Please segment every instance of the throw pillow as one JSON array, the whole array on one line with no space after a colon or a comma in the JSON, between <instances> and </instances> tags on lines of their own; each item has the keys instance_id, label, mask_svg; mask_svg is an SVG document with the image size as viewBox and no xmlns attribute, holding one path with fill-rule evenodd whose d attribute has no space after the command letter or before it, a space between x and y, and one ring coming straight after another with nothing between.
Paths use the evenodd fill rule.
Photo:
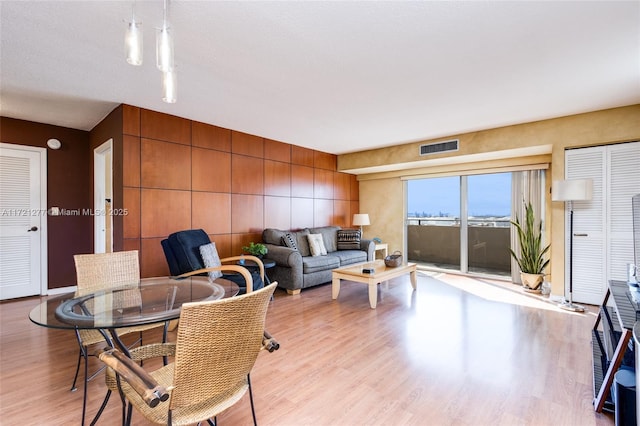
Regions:
<instances>
[{"instance_id":1,"label":"throw pillow","mask_svg":"<svg viewBox=\"0 0 640 426\"><path fill-rule=\"evenodd\" d=\"M302 257L311 256L308 239L307 236L311 233L309 229L305 227L305 229L291 233L296 239L296 243L299 251Z\"/></svg>"},{"instance_id":2,"label":"throw pillow","mask_svg":"<svg viewBox=\"0 0 640 426\"><path fill-rule=\"evenodd\" d=\"M337 246L338 250L359 250L361 238L359 230L337 230Z\"/></svg>"},{"instance_id":3,"label":"throw pillow","mask_svg":"<svg viewBox=\"0 0 640 426\"><path fill-rule=\"evenodd\" d=\"M199 247L200 253L202 257L205 267L218 267L222 265L216 248L215 243L211 242L213 243L206 244ZM208 274L211 280L214 280L223 276L222 271L209 271Z\"/></svg>"},{"instance_id":4,"label":"throw pillow","mask_svg":"<svg viewBox=\"0 0 640 426\"><path fill-rule=\"evenodd\" d=\"M296 242L296 238L290 233L285 233L282 237L282 241L283 245L292 249L296 251L298 251L298 247Z\"/></svg>"},{"instance_id":5,"label":"throw pillow","mask_svg":"<svg viewBox=\"0 0 640 426\"><path fill-rule=\"evenodd\" d=\"M337 230L342 229L337 226L322 226L324 227L311 228L309 233L316 234L322 234L325 247L328 253L335 252L337 249Z\"/></svg>"},{"instance_id":6,"label":"throw pillow","mask_svg":"<svg viewBox=\"0 0 640 426\"><path fill-rule=\"evenodd\" d=\"M327 252L323 241L322 234L309 234L307 236L311 253L312 256L316 256L327 255Z\"/></svg>"}]
</instances>

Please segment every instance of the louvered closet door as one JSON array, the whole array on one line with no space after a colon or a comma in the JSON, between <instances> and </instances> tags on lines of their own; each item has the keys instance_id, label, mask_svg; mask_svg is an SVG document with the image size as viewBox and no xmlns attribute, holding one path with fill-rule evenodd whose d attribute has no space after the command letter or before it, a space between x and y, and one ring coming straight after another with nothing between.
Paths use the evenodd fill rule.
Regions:
<instances>
[{"instance_id":1,"label":"louvered closet door","mask_svg":"<svg viewBox=\"0 0 640 426\"><path fill-rule=\"evenodd\" d=\"M609 266L607 275L608 279L627 280L626 265L634 262L632 206L631 198L635 195L640 193L640 173L638 169L640 165L640 142L631 143L608 146L608 158L610 179L607 191L610 200L607 213L609 218L608 239Z\"/></svg>"},{"instance_id":2,"label":"louvered closet door","mask_svg":"<svg viewBox=\"0 0 640 426\"><path fill-rule=\"evenodd\" d=\"M565 173L566 179L584 179L589 178L593 180L593 196L591 201L573 201L574 218L573 241L573 300L577 302L598 305L601 301L606 288L606 260L607 256L605 241L606 227L604 187L607 170L606 163L606 156L604 147L595 147L567 151L565 157ZM565 203L565 295L569 294L569 218L569 203Z\"/></svg>"},{"instance_id":3,"label":"louvered closet door","mask_svg":"<svg viewBox=\"0 0 640 426\"><path fill-rule=\"evenodd\" d=\"M42 191L46 190L46 180L43 184L41 169L42 164L46 164L45 149L20 147L14 149L8 144L0 144L0 300L41 294L41 282L44 281L42 262L42 250L46 245L46 209L42 210Z\"/></svg>"},{"instance_id":4,"label":"louvered closet door","mask_svg":"<svg viewBox=\"0 0 640 426\"><path fill-rule=\"evenodd\" d=\"M565 174L567 179L592 178L594 183L593 198L589 201L574 202L573 301L598 305L606 290L607 281L611 279L626 280L626 263L633 263L633 245L631 199L633 195L640 193L640 178L638 174L638 164L640 164L640 142L578 149L566 151L566 167ZM569 238L569 214L567 205L566 214L566 265L569 264L568 250ZM568 268L566 268L565 280L568 289Z\"/></svg>"}]
</instances>

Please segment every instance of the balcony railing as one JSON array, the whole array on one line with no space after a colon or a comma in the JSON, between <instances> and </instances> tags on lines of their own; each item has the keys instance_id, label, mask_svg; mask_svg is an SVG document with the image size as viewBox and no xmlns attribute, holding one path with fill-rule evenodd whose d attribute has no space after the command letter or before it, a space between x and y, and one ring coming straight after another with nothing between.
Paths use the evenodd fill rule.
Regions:
<instances>
[{"instance_id":1,"label":"balcony railing","mask_svg":"<svg viewBox=\"0 0 640 426\"><path fill-rule=\"evenodd\" d=\"M444 218L436 217L422 218L408 217L407 221L408 251L408 260L449 269L460 270L460 221L454 218ZM510 245L510 223L508 218L473 218L468 220L468 266L470 271L504 275L510 275L511 261L508 249Z\"/></svg>"}]
</instances>

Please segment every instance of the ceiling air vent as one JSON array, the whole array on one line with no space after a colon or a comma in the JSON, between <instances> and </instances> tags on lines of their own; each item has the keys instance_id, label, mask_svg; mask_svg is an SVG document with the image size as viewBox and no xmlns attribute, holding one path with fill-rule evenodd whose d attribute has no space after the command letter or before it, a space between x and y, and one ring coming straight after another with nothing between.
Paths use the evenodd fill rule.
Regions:
<instances>
[{"instance_id":1,"label":"ceiling air vent","mask_svg":"<svg viewBox=\"0 0 640 426\"><path fill-rule=\"evenodd\" d=\"M425 144L420 146L420 155L427 155L437 153L453 151L457 151L459 149L458 145L460 144L458 139L453 140L435 143L429 144Z\"/></svg>"}]
</instances>

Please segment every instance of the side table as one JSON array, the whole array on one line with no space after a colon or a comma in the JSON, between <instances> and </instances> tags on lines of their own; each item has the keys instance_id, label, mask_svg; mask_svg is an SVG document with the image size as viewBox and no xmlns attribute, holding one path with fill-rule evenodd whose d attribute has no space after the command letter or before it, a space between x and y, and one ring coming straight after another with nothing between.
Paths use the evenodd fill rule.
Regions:
<instances>
[{"instance_id":1,"label":"side table","mask_svg":"<svg viewBox=\"0 0 640 426\"><path fill-rule=\"evenodd\" d=\"M388 254L388 244L386 243L378 243L376 244L375 245L375 253L379 252L377 251L381 251L383 252L382 257L383 260ZM376 257L375 255L374 253L374 257Z\"/></svg>"},{"instance_id":2,"label":"side table","mask_svg":"<svg viewBox=\"0 0 640 426\"><path fill-rule=\"evenodd\" d=\"M267 270L273 268L275 265L275 261L268 259L264 258L262 261L264 267L265 273L265 286L271 284L270 280L267 273ZM259 267L258 267L257 263L252 260L244 259L237 262L238 265L244 266L248 269L255 271L259 271Z\"/></svg>"}]
</instances>

